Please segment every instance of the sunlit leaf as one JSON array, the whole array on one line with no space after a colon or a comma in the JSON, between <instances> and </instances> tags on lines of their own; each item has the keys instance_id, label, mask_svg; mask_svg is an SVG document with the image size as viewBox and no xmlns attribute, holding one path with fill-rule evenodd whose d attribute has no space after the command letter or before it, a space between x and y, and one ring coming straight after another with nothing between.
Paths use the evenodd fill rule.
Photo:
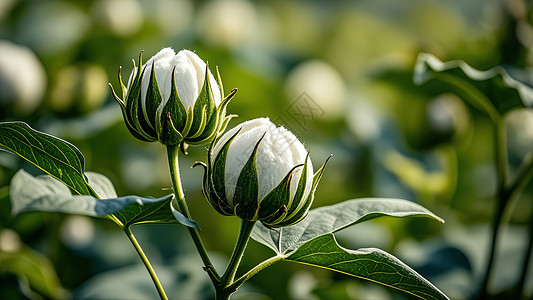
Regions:
<instances>
[{"instance_id":1,"label":"sunlit leaf","mask_svg":"<svg viewBox=\"0 0 533 300\"><path fill-rule=\"evenodd\" d=\"M39 211L58 212L91 216L96 217L110 217L121 226L125 227L143 223L180 223L186 226L198 227L196 222L185 218L180 222L174 215L180 212L172 212L170 207L173 196L169 195L161 198L131 196L117 197L113 187L109 180L102 175L94 173L86 173L93 188L104 196L109 196L114 198L99 199L95 197L82 195L72 195L71 191L63 184L49 175L45 175L34 177L21 169L12 179L10 189L13 213L18 214L25 211Z\"/></svg>"},{"instance_id":2,"label":"sunlit leaf","mask_svg":"<svg viewBox=\"0 0 533 300\"><path fill-rule=\"evenodd\" d=\"M334 236L330 233L315 238L301 245L298 249L288 256L285 260L322 268L338 272L359 278L371 281L393 288L403 291L423 299L449 299L440 290L408 266L387 252L374 248L367 248L355 250L345 249L338 244Z\"/></svg>"},{"instance_id":3,"label":"sunlit leaf","mask_svg":"<svg viewBox=\"0 0 533 300\"><path fill-rule=\"evenodd\" d=\"M526 81L516 69L511 72L500 65L485 71L481 71L474 68L463 61L458 60L443 62L431 54L420 53L415 68L414 81L418 84L422 84L432 79L436 79L451 84L464 99L493 118L497 118L509 111L518 108L533 107L533 88L530 81Z\"/></svg>"},{"instance_id":4,"label":"sunlit leaf","mask_svg":"<svg viewBox=\"0 0 533 300\"><path fill-rule=\"evenodd\" d=\"M13 153L23 158L64 183L79 195L94 195L87 183L84 174L84 158L80 151L73 145L56 137L37 131L33 129L23 122L5 122L0 124L0 147Z\"/></svg>"},{"instance_id":5,"label":"sunlit leaf","mask_svg":"<svg viewBox=\"0 0 533 300\"><path fill-rule=\"evenodd\" d=\"M332 233L352 225L383 216L402 217L408 217L419 216L432 218L443 223L443 220L418 204L408 201L399 199L377 198L365 198L348 200L334 205L317 208L310 211L307 217L300 222L291 226L274 229L269 229L260 224L256 225L252 234L253 239L269 247L279 254L285 254L314 238L325 234Z\"/></svg>"}]
</instances>

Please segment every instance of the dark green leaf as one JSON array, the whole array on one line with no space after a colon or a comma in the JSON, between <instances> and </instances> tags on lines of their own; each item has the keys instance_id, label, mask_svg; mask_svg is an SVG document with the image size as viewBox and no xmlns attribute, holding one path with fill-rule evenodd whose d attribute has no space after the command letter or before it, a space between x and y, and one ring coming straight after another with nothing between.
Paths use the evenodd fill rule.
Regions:
<instances>
[{"instance_id":1,"label":"dark green leaf","mask_svg":"<svg viewBox=\"0 0 533 300\"><path fill-rule=\"evenodd\" d=\"M284 255L291 251L296 249L308 241L322 235L335 232L352 225L383 216L402 217L418 216L429 217L441 222L445 222L443 220L418 204L406 200L381 198L365 198L348 200L334 205L317 208L310 211L307 217L300 222L291 226L274 229L269 229L260 224L256 225L252 234L252 238L257 241L269 247L279 254Z\"/></svg>"},{"instance_id":2,"label":"dark green leaf","mask_svg":"<svg viewBox=\"0 0 533 300\"><path fill-rule=\"evenodd\" d=\"M23 122L6 122L0 124L0 147L20 156L59 180L80 195L94 195L94 193L87 184L84 174L84 158L80 151L73 145L56 137L37 131L33 129Z\"/></svg>"},{"instance_id":3,"label":"dark green leaf","mask_svg":"<svg viewBox=\"0 0 533 300\"><path fill-rule=\"evenodd\" d=\"M12 179L10 189L13 215L28 211L39 211L58 212L91 216L96 217L111 217L118 225L123 227L146 223L180 223L186 226L196 227L195 222L187 219L187 222L179 221L174 216L177 212L173 213L170 207L172 199L172 194L158 199L150 197L126 196L117 198L114 189L108 179L102 175L94 173L87 173L88 178L95 190L99 192L102 197L113 197L100 199L91 196L73 195L65 185L48 175L34 177L21 169Z\"/></svg>"},{"instance_id":4,"label":"dark green leaf","mask_svg":"<svg viewBox=\"0 0 533 300\"><path fill-rule=\"evenodd\" d=\"M498 117L513 109L529 107L533 107L533 90L532 86L520 77L517 71L510 72L501 66L494 67L486 71L481 71L473 68L464 62L459 60L446 62L442 62L434 56L426 53L423 53L419 55L415 68L414 81L418 84L424 83L431 79L437 79L452 85L463 98L474 106L484 111L493 119Z\"/></svg>"},{"instance_id":5,"label":"dark green leaf","mask_svg":"<svg viewBox=\"0 0 533 300\"><path fill-rule=\"evenodd\" d=\"M194 228L198 230L200 230L200 228L198 224L193 220L191 220L186 217L181 213L175 209L173 205L171 203L170 208L176 220L181 224L185 226Z\"/></svg>"},{"instance_id":6,"label":"dark green leaf","mask_svg":"<svg viewBox=\"0 0 533 300\"><path fill-rule=\"evenodd\" d=\"M338 272L374 282L403 291L423 299L449 299L440 290L408 266L395 257L388 253L379 249L371 248L367 248L355 250L351 250L343 248L337 243L334 236L330 233L315 238L303 244L295 251L284 260L318 267Z\"/></svg>"},{"instance_id":7,"label":"dark green leaf","mask_svg":"<svg viewBox=\"0 0 533 300\"><path fill-rule=\"evenodd\" d=\"M5 273L11 273L15 275L34 291L51 299L59 299L68 298L55 271L52 263L48 258L36 251L35 251L28 247L24 247L14 252L0 251L0 274Z\"/></svg>"}]
</instances>

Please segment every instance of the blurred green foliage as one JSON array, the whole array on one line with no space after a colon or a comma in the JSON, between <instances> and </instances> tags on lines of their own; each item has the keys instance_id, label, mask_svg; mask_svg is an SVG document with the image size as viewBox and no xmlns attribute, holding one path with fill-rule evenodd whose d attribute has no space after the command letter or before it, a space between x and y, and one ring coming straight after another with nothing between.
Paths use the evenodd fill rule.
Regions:
<instances>
[{"instance_id":1,"label":"blurred green foliage","mask_svg":"<svg viewBox=\"0 0 533 300\"><path fill-rule=\"evenodd\" d=\"M119 195L166 196L170 183L164 146L139 142L127 133L119 108L110 95L108 82L116 86L119 65L125 78L141 49L148 58L167 46L194 50L199 56L220 69L226 91L237 86L239 91L227 110L240 116L229 124L266 116L294 132L309 147L313 161L320 162L333 153L312 207L336 203L351 198L373 196L402 198L418 202L446 220L445 226L419 219L409 220L380 219L338 233L339 242L350 247L380 247L412 266L453 299L471 297L482 276L489 240L489 226L494 210L495 172L493 164L493 142L489 119L436 82L417 87L412 80L414 63L419 52L430 52L444 61L458 58L481 70L505 63L528 71L533 63L533 10L529 1L513 0L438 1L434 0L325 1L177 0L94 0L72 1L5 0L0 2L0 121L23 120L35 128L71 141L86 157L86 169L103 174L112 180ZM125 236L109 221L49 213L27 213L13 218L10 213L8 187L11 177L20 167L36 175L39 171L12 155L0 151L0 299L64 298L70 294L76 298L153 297L155 292ZM234 298L285 299L404 298L395 292L338 274L286 263L274 265L249 281ZM144 225L133 228L160 275L169 294L186 291L190 298L213 297L205 273L189 263L196 253L183 227L172 225ZM196 161L205 159L205 149L191 148L187 157L182 158L182 178L191 213L200 226L208 249L219 255L214 264L225 265L238 231L238 220L218 215L201 195L201 170L188 168ZM526 245L533 200L531 183L505 218L509 223L501 237L491 289L495 295L502 295L517 282ZM533 147L533 112L522 109L507 117L509 160L514 168ZM242 266L248 269L272 254L270 250L252 241ZM529 271L525 295L533 296L533 279ZM133 286L140 291L130 294L109 294ZM32 271L23 260L32 261Z\"/></svg>"}]
</instances>

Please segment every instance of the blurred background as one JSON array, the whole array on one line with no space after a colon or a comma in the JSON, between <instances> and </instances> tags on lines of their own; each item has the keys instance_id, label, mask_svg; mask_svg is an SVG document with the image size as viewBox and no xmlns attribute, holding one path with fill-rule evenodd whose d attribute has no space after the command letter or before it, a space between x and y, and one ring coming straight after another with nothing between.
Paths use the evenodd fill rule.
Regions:
<instances>
[{"instance_id":1,"label":"blurred background","mask_svg":"<svg viewBox=\"0 0 533 300\"><path fill-rule=\"evenodd\" d=\"M495 172L492 135L489 119L438 84L415 86L412 80L414 63L419 52L430 52L444 61L458 58L483 71L500 63L527 69L533 64L533 13L530 1L508 0L439 1L435 0L285 1L218 0L212 1L172 0L102 0L60 1L0 0L0 121L22 120L37 129L70 141L84 153L87 170L103 174L113 181L118 195L163 196L169 193L170 181L164 146L136 141L126 130L118 104L112 99L108 82L118 90L117 70L122 65L125 79L132 70L132 62L143 49L145 61L164 47L192 49L213 68L218 65L226 92L237 86L238 93L227 109L240 117L230 122L230 127L249 119L266 116L294 132L310 150L315 169L332 153L312 207L328 205L352 198L373 197L404 198L421 204L446 220L445 224L423 219L377 219L337 233L338 242L346 248L378 247L392 253L426 277L452 299L469 299L481 280L488 251L491 221L494 213ZM144 299L157 297L148 275L125 235L111 221L70 215L33 212L13 217L10 212L9 181L20 167L36 175L39 171L9 153L0 152L0 298L5 299L111 299ZM340 274L289 263L278 263L259 274L237 292L235 299L404 299L404 294ZM208 299L214 296L207 277L203 272L189 236L183 228L173 225L140 225L133 229L156 269L171 299ZM189 155L181 160L182 178L192 215L202 228L201 234L220 271L225 266L238 231L238 219L218 215L201 195L202 170L190 168L196 160L205 161L205 148L189 148ZM490 290L500 296L517 285L525 256L533 191L531 183L506 215ZM533 147L533 111L519 109L506 118L510 163L515 167ZM275 253L252 240L242 266L248 269ZM533 295L533 277L526 279L526 295Z\"/></svg>"}]
</instances>

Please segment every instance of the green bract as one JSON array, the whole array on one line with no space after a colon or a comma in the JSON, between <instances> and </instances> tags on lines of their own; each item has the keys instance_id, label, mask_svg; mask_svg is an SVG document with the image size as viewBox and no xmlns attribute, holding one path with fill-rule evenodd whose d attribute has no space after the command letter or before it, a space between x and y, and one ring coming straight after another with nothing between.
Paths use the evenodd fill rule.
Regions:
<instances>
[{"instance_id":1,"label":"green bract","mask_svg":"<svg viewBox=\"0 0 533 300\"><path fill-rule=\"evenodd\" d=\"M236 215L246 221L260 221L268 227L280 227L287 226L297 223L305 217L313 201L315 189L322 174L325 164L313 175L313 167L307 151L299 140L290 132L282 127L277 127L266 118L261 118L245 122L232 129L211 145L208 156L207 171L204 180L204 193L213 207L220 213L224 215Z\"/></svg>"},{"instance_id":2,"label":"green bract","mask_svg":"<svg viewBox=\"0 0 533 300\"><path fill-rule=\"evenodd\" d=\"M129 79L127 87L123 84L119 68L119 80L123 96L121 100L112 88L113 95L121 107L126 125L130 132L137 138L143 141L151 142L158 141L165 145L199 145L208 143L212 141L223 132L232 116L226 116L226 107L236 92L236 88L225 98L219 73L217 68L217 80L213 77L206 63L193 52L186 50L182 50L176 54L171 48L165 48L149 60L146 64L142 65L142 52L139 56L139 70L133 61L134 67Z\"/></svg>"}]
</instances>

